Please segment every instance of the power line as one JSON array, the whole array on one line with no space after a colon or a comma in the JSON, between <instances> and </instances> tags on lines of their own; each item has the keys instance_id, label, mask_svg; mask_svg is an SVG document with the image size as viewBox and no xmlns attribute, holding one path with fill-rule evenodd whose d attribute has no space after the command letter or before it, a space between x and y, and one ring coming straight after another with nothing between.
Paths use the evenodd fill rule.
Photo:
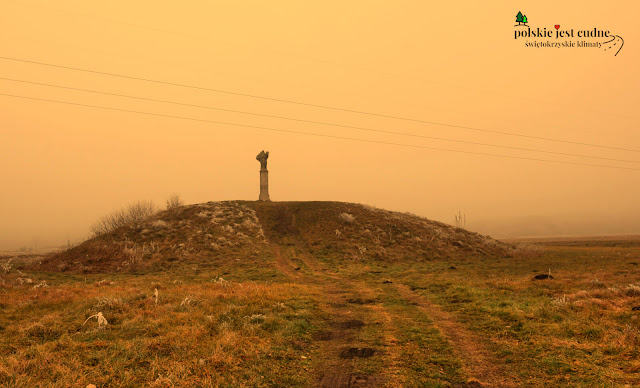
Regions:
<instances>
[{"instance_id":1,"label":"power line","mask_svg":"<svg viewBox=\"0 0 640 388\"><path fill-rule=\"evenodd\" d=\"M250 125L233 123L171 115L139 111L117 108L77 103L16 95L0 93L1 96L53 103L92 108L160 117L192 121L258 129L277 132L290 133L311 136L363 142L369 143L390 145L414 148L436 150L450 152L516 159L544 162L562 164L566 164L604 168L619 169L640 171L640 168L636 168L616 166L583 163L514 156L468 151L457 150L442 148L391 142L332 135L305 132L275 128Z\"/></svg>"},{"instance_id":2,"label":"power line","mask_svg":"<svg viewBox=\"0 0 640 388\"><path fill-rule=\"evenodd\" d=\"M0 59L45 66L108 76L141 81L172 86L187 88L231 95L246 97L264 100L305 106L332 110L384 118L441 126L503 135L555 142L585 146L640 153L640 150L601 145L597 144L573 141L507 132L438 122L370 112L309 103L291 100L275 98L231 91L204 87L173 82L157 80L146 78L127 75L60 65L17 58L0 56Z\"/></svg>"},{"instance_id":3,"label":"power line","mask_svg":"<svg viewBox=\"0 0 640 388\"><path fill-rule=\"evenodd\" d=\"M217 39L210 38L212 37L186 33L182 31L174 31L146 25L128 22L120 20L83 12L72 11L68 9L55 8L46 6L39 4L38 8L46 8L55 12L64 13L72 13L80 16L84 18L91 18L112 24L118 24L136 28L146 30L177 36L185 37L191 40L200 40L204 42L213 42L230 46L236 47L238 43ZM283 55L293 57L299 59L344 67L345 63L336 62L325 58L311 56L289 51L276 50L259 47L261 51L279 55ZM472 91L479 94L490 94L513 99L517 99L547 105L567 107L576 109L566 104L561 104L519 95L507 94L492 90L485 89ZM377 70L363 66L350 66L354 69L368 71L379 75L399 77L399 73ZM602 111L592 108L585 109L596 113L609 115L629 119L637 120L639 117L621 115L608 111ZM468 91L469 91L468 85L454 84L449 82L447 86ZM418 80L426 82L444 85L441 80L418 78ZM12 3L26 7L32 5L18 2ZM584 107L579 108L584 111ZM256 49L256 46L250 49Z\"/></svg>"},{"instance_id":4,"label":"power line","mask_svg":"<svg viewBox=\"0 0 640 388\"><path fill-rule=\"evenodd\" d=\"M436 140L475 145L517 150L569 156L595 159L622 162L640 164L640 161L595 156L552 151L520 147L468 141L401 132L377 129L333 123L309 120L257 113L202 105L183 103L179 102L128 95L81 88L72 87L10 78L0 77L0 80L16 82L83 92L134 99L146 101L163 103L191 107L235 113L293 121L331 126L366 131L397 135Z\"/></svg>"}]
</instances>

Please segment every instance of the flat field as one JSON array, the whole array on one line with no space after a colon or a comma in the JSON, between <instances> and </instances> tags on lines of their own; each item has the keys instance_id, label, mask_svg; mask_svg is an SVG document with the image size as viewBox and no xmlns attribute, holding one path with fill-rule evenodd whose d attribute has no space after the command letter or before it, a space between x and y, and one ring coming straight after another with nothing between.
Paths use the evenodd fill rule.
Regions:
<instances>
[{"instance_id":1,"label":"flat field","mask_svg":"<svg viewBox=\"0 0 640 388\"><path fill-rule=\"evenodd\" d=\"M214 268L186 265L164 270L119 273L79 274L29 270L20 258L0 257L0 385L14 387L84 387L91 383L99 387L302 387L309 386L332 387L628 387L640 385L640 237L623 236L606 238L569 238L532 241L514 257L461 259L369 260L365 256L349 260L311 251L303 241L290 238L285 245L273 242L263 263L250 270L230 262L217 264ZM552 278L537 280L534 276L551 274ZM98 312L107 320L100 323Z\"/></svg>"}]
</instances>

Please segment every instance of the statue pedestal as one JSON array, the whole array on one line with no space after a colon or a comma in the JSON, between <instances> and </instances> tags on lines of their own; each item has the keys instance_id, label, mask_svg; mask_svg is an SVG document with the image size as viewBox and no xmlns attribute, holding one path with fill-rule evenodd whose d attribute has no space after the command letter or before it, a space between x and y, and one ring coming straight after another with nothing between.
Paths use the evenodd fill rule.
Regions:
<instances>
[{"instance_id":1,"label":"statue pedestal","mask_svg":"<svg viewBox=\"0 0 640 388\"><path fill-rule=\"evenodd\" d=\"M259 201L270 201L268 190L268 170L260 170L260 190Z\"/></svg>"}]
</instances>

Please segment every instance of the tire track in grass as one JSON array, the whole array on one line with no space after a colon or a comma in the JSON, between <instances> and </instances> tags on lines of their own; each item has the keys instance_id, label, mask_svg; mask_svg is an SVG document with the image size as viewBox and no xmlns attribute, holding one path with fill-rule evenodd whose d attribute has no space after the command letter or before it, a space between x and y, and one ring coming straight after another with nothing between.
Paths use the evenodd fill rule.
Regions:
<instances>
[{"instance_id":1,"label":"tire track in grass","mask_svg":"<svg viewBox=\"0 0 640 388\"><path fill-rule=\"evenodd\" d=\"M468 330L449 313L432 304L423 297L418 295L405 285L396 285L397 289L405 299L416 306L431 318L433 324L451 344L456 354L463 361L463 368L470 378L467 387L519 387L505 376L504 366L499 362L495 356L485 345L483 340Z\"/></svg>"},{"instance_id":2,"label":"tire track in grass","mask_svg":"<svg viewBox=\"0 0 640 388\"><path fill-rule=\"evenodd\" d=\"M287 259L285 255L282 254L280 246L276 245L277 244L272 244L272 249L275 256L277 268L287 275L292 279L300 279L300 274L296 272L293 265L291 261Z\"/></svg>"},{"instance_id":3,"label":"tire track in grass","mask_svg":"<svg viewBox=\"0 0 640 388\"><path fill-rule=\"evenodd\" d=\"M407 373L412 368L402 357L405 350L398 342L399 329L393 319L408 320L398 311L390 313L377 297L381 291L377 285L370 284L352 274L337 272L328 264L312 253L297 228L295 214L287 203L260 204L256 210L265 233L273 248L279 269L292 277L290 281L310 287L313 297L318 303L322 318L317 321L322 330L316 333L309 356L313 372L312 386L327 388L349 388L398 387L413 386ZM293 259L302 263L309 271L295 271ZM429 349L422 349L410 344L417 357L421 357ZM432 381L436 384L448 381L441 376ZM419 325L417 321L411 320L412 324Z\"/></svg>"},{"instance_id":4,"label":"tire track in grass","mask_svg":"<svg viewBox=\"0 0 640 388\"><path fill-rule=\"evenodd\" d=\"M315 286L322 299L322 310L326 312L325 331L318 334L316 341L317 350L313 353L316 378L313 386L325 388L370 388L382 386L387 379L386 373L378 368L375 373L363 371L363 364L371 362L375 365L384 365L385 352L375 343L384 341L378 333L377 323L383 320L370 305L353 303L349 301L367 299L373 291L355 284L349 279L324 269L323 265L300 244L297 248L298 257L313 271L312 275L303 274L300 281Z\"/></svg>"}]
</instances>

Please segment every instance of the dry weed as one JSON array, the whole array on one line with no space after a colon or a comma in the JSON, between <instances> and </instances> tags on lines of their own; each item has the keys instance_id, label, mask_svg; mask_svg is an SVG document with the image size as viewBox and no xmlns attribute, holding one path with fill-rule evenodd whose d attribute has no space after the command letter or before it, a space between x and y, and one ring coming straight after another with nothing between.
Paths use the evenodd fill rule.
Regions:
<instances>
[{"instance_id":1,"label":"dry weed","mask_svg":"<svg viewBox=\"0 0 640 388\"><path fill-rule=\"evenodd\" d=\"M340 220L344 223L349 224L353 223L355 219L355 216L352 215L347 213L341 213L339 216Z\"/></svg>"},{"instance_id":2,"label":"dry weed","mask_svg":"<svg viewBox=\"0 0 640 388\"><path fill-rule=\"evenodd\" d=\"M84 322L82 326L88 321L93 318L96 318L98 322L98 328L101 329L105 329L108 324L108 322L101 312L98 312L98 313L91 316L87 318Z\"/></svg>"}]
</instances>

